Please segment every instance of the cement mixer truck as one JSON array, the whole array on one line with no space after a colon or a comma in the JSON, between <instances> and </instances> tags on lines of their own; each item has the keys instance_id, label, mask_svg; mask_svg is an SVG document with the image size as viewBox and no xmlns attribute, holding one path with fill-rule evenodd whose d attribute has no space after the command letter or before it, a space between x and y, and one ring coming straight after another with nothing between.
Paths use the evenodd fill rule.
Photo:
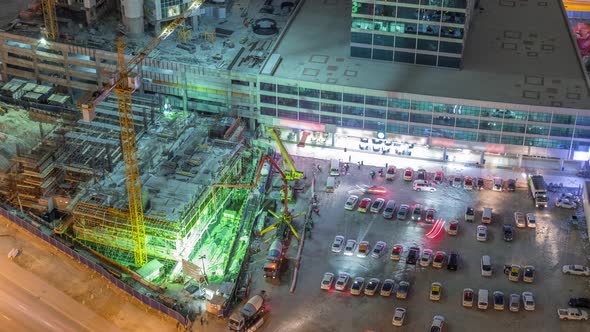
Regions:
<instances>
[{"instance_id":1,"label":"cement mixer truck","mask_svg":"<svg viewBox=\"0 0 590 332\"><path fill-rule=\"evenodd\" d=\"M230 330L235 331L254 331L263 324L264 321L262 315L264 312L264 298L260 295L255 295L237 312L234 313L230 316L228 326Z\"/></svg>"}]
</instances>

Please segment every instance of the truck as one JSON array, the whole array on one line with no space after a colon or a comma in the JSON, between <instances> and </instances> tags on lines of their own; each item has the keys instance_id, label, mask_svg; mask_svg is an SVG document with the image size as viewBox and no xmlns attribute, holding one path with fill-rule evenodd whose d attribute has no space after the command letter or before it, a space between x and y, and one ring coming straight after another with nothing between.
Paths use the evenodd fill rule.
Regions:
<instances>
[{"instance_id":1,"label":"truck","mask_svg":"<svg viewBox=\"0 0 590 332\"><path fill-rule=\"evenodd\" d=\"M338 159L331 159L330 166L330 170L329 175L332 176L339 176L340 174L340 163Z\"/></svg>"},{"instance_id":2,"label":"truck","mask_svg":"<svg viewBox=\"0 0 590 332\"><path fill-rule=\"evenodd\" d=\"M260 295L254 295L239 311L232 314L229 319L228 326L231 331L245 331L250 330L254 331L256 329L250 329L256 326L256 328L262 325L263 320L262 315L265 311L264 306L264 298Z\"/></svg>"},{"instance_id":3,"label":"truck","mask_svg":"<svg viewBox=\"0 0 590 332\"><path fill-rule=\"evenodd\" d=\"M539 175L530 175L528 179L530 190L534 200L536 207L547 207L548 200L546 187L545 186L545 182L543 176Z\"/></svg>"},{"instance_id":4,"label":"truck","mask_svg":"<svg viewBox=\"0 0 590 332\"><path fill-rule=\"evenodd\" d=\"M581 310L577 308L567 308L563 309L557 309L557 311L558 315L561 320L588 320L588 315L586 311Z\"/></svg>"},{"instance_id":5,"label":"truck","mask_svg":"<svg viewBox=\"0 0 590 332\"><path fill-rule=\"evenodd\" d=\"M284 243L280 238L276 238L272 243L269 249L268 254L266 258L267 261L263 267L264 273L264 278L270 278L274 279L279 278L280 274L280 270L284 259Z\"/></svg>"}]
</instances>

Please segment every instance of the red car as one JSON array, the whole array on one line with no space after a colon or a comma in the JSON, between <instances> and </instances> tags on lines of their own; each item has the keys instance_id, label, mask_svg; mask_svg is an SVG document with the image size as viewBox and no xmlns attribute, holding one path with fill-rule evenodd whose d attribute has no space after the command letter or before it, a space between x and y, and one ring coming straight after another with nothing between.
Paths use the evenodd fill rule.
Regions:
<instances>
[{"instance_id":1,"label":"red car","mask_svg":"<svg viewBox=\"0 0 590 332\"><path fill-rule=\"evenodd\" d=\"M403 178L404 181L412 181L413 177L413 170L409 168L405 170Z\"/></svg>"},{"instance_id":2,"label":"red car","mask_svg":"<svg viewBox=\"0 0 590 332\"><path fill-rule=\"evenodd\" d=\"M436 172L435 174L434 181L438 183L441 183L443 180L443 173L441 172Z\"/></svg>"},{"instance_id":3,"label":"red car","mask_svg":"<svg viewBox=\"0 0 590 332\"><path fill-rule=\"evenodd\" d=\"M371 204L371 199L369 198L364 198L363 200L362 198L360 205L359 203L358 211L361 212L367 212L367 210Z\"/></svg>"}]
</instances>

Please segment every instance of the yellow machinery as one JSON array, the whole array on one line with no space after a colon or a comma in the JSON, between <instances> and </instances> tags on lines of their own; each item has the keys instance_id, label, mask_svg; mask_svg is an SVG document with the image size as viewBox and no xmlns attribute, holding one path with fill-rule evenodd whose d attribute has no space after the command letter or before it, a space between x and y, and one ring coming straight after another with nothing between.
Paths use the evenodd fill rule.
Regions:
<instances>
[{"instance_id":1,"label":"yellow machinery","mask_svg":"<svg viewBox=\"0 0 590 332\"><path fill-rule=\"evenodd\" d=\"M304 173L300 172L296 170L291 159L278 134L277 129L273 128L268 128L268 132L269 131L276 142L284 159L284 163L288 164L284 166L285 169L284 172L287 181L291 181L300 179L304 177ZM286 169L288 165L289 169L288 172Z\"/></svg>"},{"instance_id":2,"label":"yellow machinery","mask_svg":"<svg viewBox=\"0 0 590 332\"><path fill-rule=\"evenodd\" d=\"M181 28L177 30L177 41L185 43L191 39L192 37L192 29L187 28L186 25L182 25L182 27Z\"/></svg>"},{"instance_id":3,"label":"yellow machinery","mask_svg":"<svg viewBox=\"0 0 590 332\"><path fill-rule=\"evenodd\" d=\"M590 10L590 3L589 1L579 0L563 0L563 3L566 10L571 11L589 12Z\"/></svg>"},{"instance_id":4,"label":"yellow machinery","mask_svg":"<svg viewBox=\"0 0 590 332\"><path fill-rule=\"evenodd\" d=\"M95 106L108 97L114 89L118 98L118 109L123 159L125 167L126 185L128 200L129 217L131 225L135 266L141 267L147 263L147 254L144 218L142 203L140 177L132 108L132 99L131 95L135 88L134 84L130 85L133 70L164 40L174 32L177 27L181 26L192 11L198 9L205 0L194 0L186 10L163 29L160 34L153 39L126 64L124 54L124 46L121 40L118 40L118 76L114 78L114 83L106 85L81 106L84 113L91 114L87 120L92 120Z\"/></svg>"},{"instance_id":5,"label":"yellow machinery","mask_svg":"<svg viewBox=\"0 0 590 332\"><path fill-rule=\"evenodd\" d=\"M59 36L59 29L57 21L56 6L56 0L41 0L44 21L45 27L45 32L46 38L52 40L56 40Z\"/></svg>"}]
</instances>

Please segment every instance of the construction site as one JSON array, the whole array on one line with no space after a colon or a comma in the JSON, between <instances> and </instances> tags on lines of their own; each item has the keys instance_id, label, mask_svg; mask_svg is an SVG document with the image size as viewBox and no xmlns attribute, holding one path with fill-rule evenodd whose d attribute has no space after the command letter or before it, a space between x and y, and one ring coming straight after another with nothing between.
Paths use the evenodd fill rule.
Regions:
<instances>
[{"instance_id":1,"label":"construction site","mask_svg":"<svg viewBox=\"0 0 590 332\"><path fill-rule=\"evenodd\" d=\"M272 186L266 184L273 159L264 155L275 155L269 144L253 143L254 133L261 130L254 120L243 116L254 113L256 74L264 67L279 36L295 9L298 1L177 1L164 14L138 19L136 4L108 0L92 2L92 8L62 0L43 0L31 4L0 31L1 90L0 96L0 197L3 207L25 218L38 228L91 257L115 276L158 298L170 308L181 311L177 304L182 294L164 290L179 282L188 293L207 300L207 311L226 315L234 294L248 286L237 282L254 232L259 235L266 218L257 218L263 206L277 209L278 225L290 221L285 174L277 189L286 203L283 207L265 198ZM146 1L145 8L165 7L159 1ZM118 10L121 16L107 13ZM291 163L291 174L296 173Z\"/></svg>"}]
</instances>

